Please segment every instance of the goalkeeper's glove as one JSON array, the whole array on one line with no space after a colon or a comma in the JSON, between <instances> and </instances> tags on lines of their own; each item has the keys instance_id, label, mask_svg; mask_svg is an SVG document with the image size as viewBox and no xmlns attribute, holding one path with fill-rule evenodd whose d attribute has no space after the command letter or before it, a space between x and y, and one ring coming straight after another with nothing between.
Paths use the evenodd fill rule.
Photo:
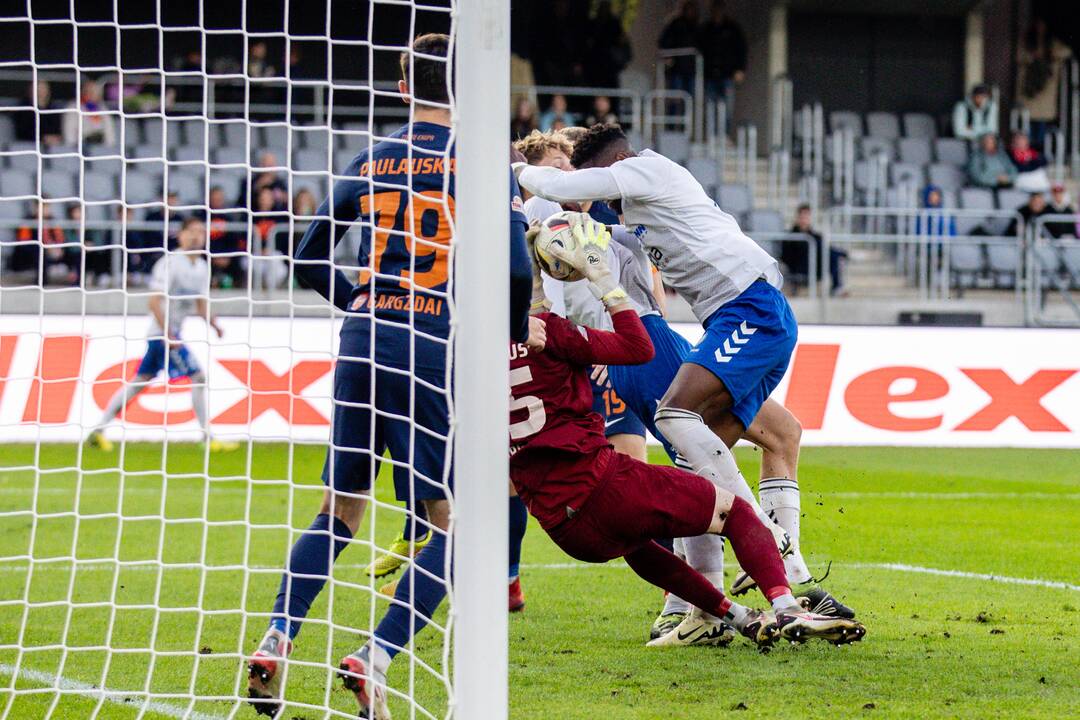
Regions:
<instances>
[{"instance_id":1,"label":"goalkeeper's glove","mask_svg":"<svg viewBox=\"0 0 1080 720\"><path fill-rule=\"evenodd\" d=\"M535 250L535 241L541 230L539 222L534 221L526 233L526 239L532 274L532 286L530 306L530 314L535 315L545 312L550 311L552 304L545 294L540 268L536 259Z\"/></svg>"},{"instance_id":2,"label":"goalkeeper's glove","mask_svg":"<svg viewBox=\"0 0 1080 720\"><path fill-rule=\"evenodd\" d=\"M589 216L582 214L581 222L572 226L572 233L583 256L583 263L574 266L583 273L589 282L589 290L609 308L628 302L628 295L613 275L606 261L606 254L612 237L604 225L593 220Z\"/></svg>"}]
</instances>

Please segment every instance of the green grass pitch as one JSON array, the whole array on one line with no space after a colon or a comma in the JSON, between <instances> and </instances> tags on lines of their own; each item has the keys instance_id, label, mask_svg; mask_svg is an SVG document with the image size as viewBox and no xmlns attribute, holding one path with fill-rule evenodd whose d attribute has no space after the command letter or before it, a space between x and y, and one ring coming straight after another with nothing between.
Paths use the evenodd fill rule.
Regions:
<instances>
[{"instance_id":1,"label":"green grass pitch","mask_svg":"<svg viewBox=\"0 0 1080 720\"><path fill-rule=\"evenodd\" d=\"M813 717L1075 717L1080 715L1080 581L1074 545L1080 537L1080 454L1069 451L809 448L802 454L803 547L813 570L820 573L833 561L826 587L857 609L869 632L863 643L838 649L824 644L779 647L763 656L741 641L726 649L650 650L643 643L661 596L622 565L584 566L562 556L533 521L525 541L523 577L528 607L510 620L511 718L589 719ZM188 702L188 694L227 696L242 687L241 653L251 650L265 627L264 617L244 618L239 609L265 614L272 602L292 528L306 527L317 506L323 449L313 446L257 445L253 450L206 458L200 446L133 444L120 456L68 446L0 446L0 557L0 633L0 719L106 717L254 718L252 709L226 700ZM385 604L372 601L361 568L373 557L370 544L349 547L340 561L330 615L339 628L328 632L328 596L321 597L299 639L292 667L283 719L327 717L309 706L326 703L344 716L355 710L350 699L317 663L337 660L363 640L345 628L371 628ZM401 657L390 672L390 683L442 717L445 689L423 666ZM366 525L358 537L386 544L401 526L388 481L379 484L376 532ZM417 657L434 668L441 663L441 639L427 630L417 642ZM117 570L112 557L174 564L162 573L145 564ZM31 575L21 555L41 560L74 556L87 562L74 573L70 561L37 562ZM738 451L745 475L756 478L758 453ZM10 691L20 636L24 650L15 695ZM108 698L49 689L55 681L68 691L108 688ZM411 718L407 702L392 701L395 718ZM29 597L35 607L26 615L20 600ZM121 649L107 657L104 645Z\"/></svg>"}]
</instances>

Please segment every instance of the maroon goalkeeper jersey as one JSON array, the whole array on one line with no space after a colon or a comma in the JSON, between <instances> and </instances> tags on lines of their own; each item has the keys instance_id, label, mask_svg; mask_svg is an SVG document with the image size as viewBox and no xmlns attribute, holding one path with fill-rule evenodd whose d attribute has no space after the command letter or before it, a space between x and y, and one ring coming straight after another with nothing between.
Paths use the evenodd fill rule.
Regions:
<instances>
[{"instance_id":1,"label":"maroon goalkeeper jersey","mask_svg":"<svg viewBox=\"0 0 1080 720\"><path fill-rule=\"evenodd\" d=\"M511 395L510 430L511 478L530 511L546 529L554 527L582 505L602 477L600 472L558 472L560 468L609 445L605 435L603 418L592 411L593 395L588 371L593 364L639 365L652 359L653 349L650 339L635 311L629 309L612 315L614 331L609 332L578 326L557 315L546 313L538 316L546 322L547 341L543 352L532 352L522 342L510 345L510 373ZM549 465L551 473L526 472Z\"/></svg>"}]
</instances>

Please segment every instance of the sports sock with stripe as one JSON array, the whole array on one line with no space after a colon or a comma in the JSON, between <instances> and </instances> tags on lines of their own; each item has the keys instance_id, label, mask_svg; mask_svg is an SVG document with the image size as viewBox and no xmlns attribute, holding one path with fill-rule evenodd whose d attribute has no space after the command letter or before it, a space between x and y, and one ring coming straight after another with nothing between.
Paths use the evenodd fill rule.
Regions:
<instances>
[{"instance_id":1,"label":"sports sock with stripe","mask_svg":"<svg viewBox=\"0 0 1080 720\"><path fill-rule=\"evenodd\" d=\"M418 553L413 562L404 572L397 586L393 601L375 630L374 639L392 658L405 647L413 636L429 623L446 593L445 583L447 538L445 533L436 530L428 544Z\"/></svg>"},{"instance_id":2,"label":"sports sock with stripe","mask_svg":"<svg viewBox=\"0 0 1080 720\"><path fill-rule=\"evenodd\" d=\"M522 542L526 531L528 518L528 510L523 500L516 495L509 497L509 548L508 577L511 582L519 576Z\"/></svg>"},{"instance_id":3,"label":"sports sock with stripe","mask_svg":"<svg viewBox=\"0 0 1080 720\"><path fill-rule=\"evenodd\" d=\"M788 533L791 538L798 544L800 531L801 498L797 480L779 477L762 479L759 484L760 505L765 512ZM797 547L793 554L783 559L789 580L793 584L800 584L813 580L800 550Z\"/></svg>"}]
</instances>

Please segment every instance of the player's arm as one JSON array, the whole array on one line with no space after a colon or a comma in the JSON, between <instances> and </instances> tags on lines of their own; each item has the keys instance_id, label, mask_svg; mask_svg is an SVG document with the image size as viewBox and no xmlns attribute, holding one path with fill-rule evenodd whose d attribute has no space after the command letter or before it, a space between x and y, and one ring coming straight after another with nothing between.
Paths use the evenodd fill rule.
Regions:
<instances>
[{"instance_id":1,"label":"player's arm","mask_svg":"<svg viewBox=\"0 0 1080 720\"><path fill-rule=\"evenodd\" d=\"M337 179L334 183L331 195L322 202L315 214L316 218L309 226L294 252L294 273L303 285L316 291L340 309L346 312L351 296L353 286L344 273L333 264L333 249L349 229L349 225L357 220L361 195L367 191L367 183L356 180ZM364 155L360 155L350 163L344 174L355 178Z\"/></svg>"},{"instance_id":2,"label":"player's arm","mask_svg":"<svg viewBox=\"0 0 1080 720\"><path fill-rule=\"evenodd\" d=\"M526 241L528 222L521 209L520 190L512 172L510 176L511 192L510 225L510 328L511 338L516 342L525 342L529 336L529 325L530 303L533 290L533 269Z\"/></svg>"},{"instance_id":3,"label":"player's arm","mask_svg":"<svg viewBox=\"0 0 1080 720\"><path fill-rule=\"evenodd\" d=\"M557 202L575 202L589 200L615 200L623 196L614 174L609 168L591 168L567 172L554 167L544 166L534 166L518 163L513 166L518 180L522 187L536 195Z\"/></svg>"},{"instance_id":4,"label":"player's arm","mask_svg":"<svg viewBox=\"0 0 1080 720\"><path fill-rule=\"evenodd\" d=\"M218 321L217 317L211 313L208 299L204 297L200 297L196 299L196 306L197 314L206 321L207 325L213 329L219 338L223 336L223 330Z\"/></svg>"},{"instance_id":5,"label":"player's arm","mask_svg":"<svg viewBox=\"0 0 1080 720\"><path fill-rule=\"evenodd\" d=\"M172 338L169 333L169 327L166 322L166 298L164 292L159 291L149 296L148 306L151 314L156 322L163 330L166 342L176 340L176 338Z\"/></svg>"}]
</instances>

